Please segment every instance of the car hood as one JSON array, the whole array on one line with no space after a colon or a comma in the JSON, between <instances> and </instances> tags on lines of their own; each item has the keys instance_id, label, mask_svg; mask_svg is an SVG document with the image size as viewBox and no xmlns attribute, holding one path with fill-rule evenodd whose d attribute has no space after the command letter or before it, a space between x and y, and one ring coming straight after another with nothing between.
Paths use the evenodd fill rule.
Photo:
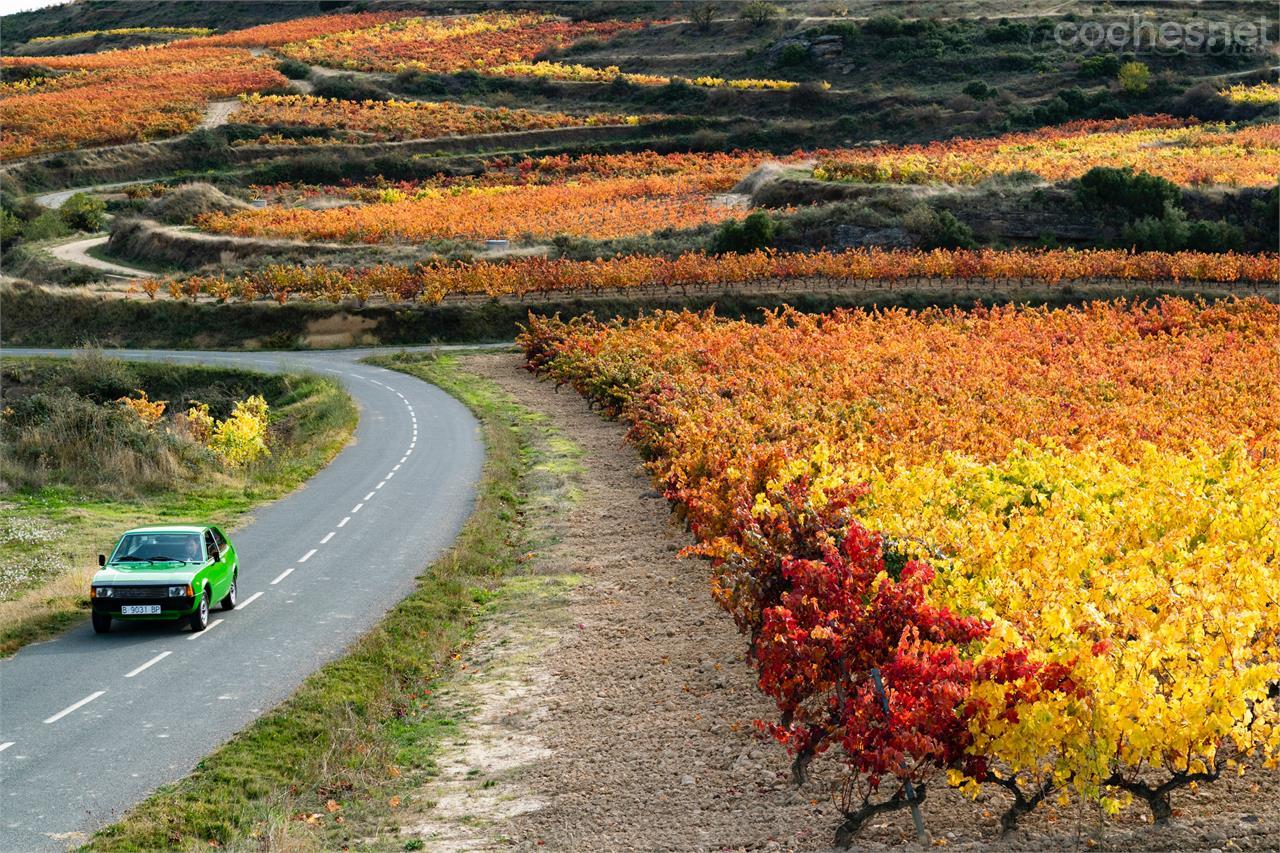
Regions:
<instances>
[{"instance_id":1,"label":"car hood","mask_svg":"<svg viewBox=\"0 0 1280 853\"><path fill-rule=\"evenodd\" d=\"M189 582L200 568L199 564L191 564L176 561L160 563L133 563L111 564L99 570L93 578L93 584L147 584L184 583Z\"/></svg>"}]
</instances>

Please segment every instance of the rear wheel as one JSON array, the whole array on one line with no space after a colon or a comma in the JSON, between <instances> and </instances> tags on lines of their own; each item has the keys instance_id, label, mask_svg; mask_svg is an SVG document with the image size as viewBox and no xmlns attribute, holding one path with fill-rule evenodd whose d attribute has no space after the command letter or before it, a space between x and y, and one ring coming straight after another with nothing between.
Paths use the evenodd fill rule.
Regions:
<instances>
[{"instance_id":1,"label":"rear wheel","mask_svg":"<svg viewBox=\"0 0 1280 853\"><path fill-rule=\"evenodd\" d=\"M237 600L238 570L233 576L231 584L225 597L221 600L220 605L221 609L225 611L231 611L236 605Z\"/></svg>"},{"instance_id":2,"label":"rear wheel","mask_svg":"<svg viewBox=\"0 0 1280 853\"><path fill-rule=\"evenodd\" d=\"M109 614L95 612L91 615L94 632L100 634L108 633L110 630L112 618Z\"/></svg>"},{"instance_id":3,"label":"rear wheel","mask_svg":"<svg viewBox=\"0 0 1280 853\"><path fill-rule=\"evenodd\" d=\"M193 632L203 631L207 627L209 620L209 588L205 587L201 592L201 596L198 609L190 617L190 625Z\"/></svg>"}]
</instances>

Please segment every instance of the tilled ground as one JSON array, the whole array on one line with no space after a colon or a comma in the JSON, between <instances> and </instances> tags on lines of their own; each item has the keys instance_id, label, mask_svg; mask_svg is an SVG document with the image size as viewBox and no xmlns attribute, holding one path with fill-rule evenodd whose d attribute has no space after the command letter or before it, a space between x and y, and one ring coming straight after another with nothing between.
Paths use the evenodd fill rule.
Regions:
<instances>
[{"instance_id":1,"label":"tilled ground","mask_svg":"<svg viewBox=\"0 0 1280 853\"><path fill-rule=\"evenodd\" d=\"M557 522L558 541L530 557L530 576L562 580L550 595L526 596L488 620L447 696L464 721L461 736L441 761L442 777L414 800L422 804L401 832L425 839L427 849L683 850L700 849L823 849L840 819L830 794L837 768L833 761L817 761L813 781L799 791L789 781L783 749L757 733L752 720L770 718L770 705L758 692L743 658L744 641L709 596L704 565L676 556L692 540L671 519L617 425L601 419L574 393L531 380L515 355L470 356L467 368L499 384L525 407L547 415L556 429L582 449L582 468L574 485L581 496ZM1168 828L1146 827L1143 808L1102 823L1095 811L1079 807L1040 809L1012 836L998 837L998 816L1007 804L1002 793L983 794L976 803L942 787L930 791L923 813L935 844L972 849L1280 849L1280 773L1252 772L1175 796L1178 815ZM900 812L875 818L858 839L864 850L915 845L910 817Z\"/></svg>"}]
</instances>

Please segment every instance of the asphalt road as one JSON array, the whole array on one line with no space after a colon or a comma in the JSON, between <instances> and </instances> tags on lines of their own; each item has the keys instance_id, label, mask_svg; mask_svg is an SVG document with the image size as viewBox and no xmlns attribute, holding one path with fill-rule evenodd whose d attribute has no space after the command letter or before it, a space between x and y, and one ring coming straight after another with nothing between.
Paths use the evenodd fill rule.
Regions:
<instances>
[{"instance_id":1,"label":"asphalt road","mask_svg":"<svg viewBox=\"0 0 1280 853\"><path fill-rule=\"evenodd\" d=\"M339 378L361 407L355 440L300 490L255 512L251 522L230 534L241 557L239 605L233 612L213 611L209 628L200 634L166 623L115 623L110 635L95 635L87 622L55 640L26 647L0 665L0 851L63 850L84 842L88 833L111 822L159 786L185 776L200 759L292 693L306 675L337 656L413 588L415 576L448 547L470 513L484 456L477 422L461 404L437 388L407 375L356 363L365 351L301 353L217 353L118 351L120 357L237 366L266 371L307 368ZM68 354L64 351L6 349L4 355Z\"/></svg>"}]
</instances>

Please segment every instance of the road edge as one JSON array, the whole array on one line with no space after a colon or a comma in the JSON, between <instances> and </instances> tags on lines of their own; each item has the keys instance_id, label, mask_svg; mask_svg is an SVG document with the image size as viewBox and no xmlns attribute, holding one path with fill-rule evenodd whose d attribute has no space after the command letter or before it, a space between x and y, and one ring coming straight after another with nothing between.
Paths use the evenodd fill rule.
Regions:
<instances>
[{"instance_id":1,"label":"road edge","mask_svg":"<svg viewBox=\"0 0 1280 853\"><path fill-rule=\"evenodd\" d=\"M250 839L270 845L303 833L322 848L343 845L346 816L359 817L362 834L378 824L396 825L390 818L402 794L433 773L432 752L457 723L436 715L431 698L434 683L451 671L458 651L471 637L475 618L522 556L525 493L521 481L538 464L532 438L538 418L506 397L500 389L465 372L453 357L418 354L365 360L430 381L464 403L480 422L487 454L473 511L450 550L418 576L418 586L342 656L308 676L295 693L197 764L190 775L153 793L118 821L96 832L82 850L109 851L203 847Z\"/></svg>"}]
</instances>

